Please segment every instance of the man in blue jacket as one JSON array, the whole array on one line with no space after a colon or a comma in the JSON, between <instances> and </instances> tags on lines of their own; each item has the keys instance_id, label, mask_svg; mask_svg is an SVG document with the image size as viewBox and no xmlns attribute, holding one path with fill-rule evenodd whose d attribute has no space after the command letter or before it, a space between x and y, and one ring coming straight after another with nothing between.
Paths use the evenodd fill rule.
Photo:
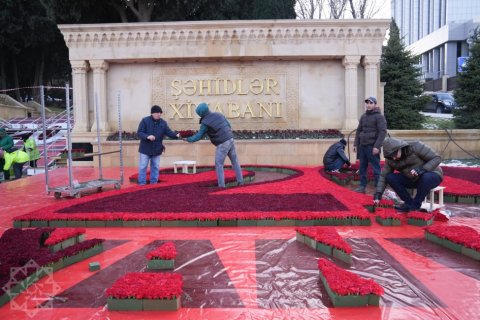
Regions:
<instances>
[{"instance_id":1,"label":"man in blue jacket","mask_svg":"<svg viewBox=\"0 0 480 320\"><path fill-rule=\"evenodd\" d=\"M171 130L165 120L161 119L162 109L157 105L151 106L151 115L143 118L140 123L137 132L140 139L139 154L140 152L139 166L138 185L146 185L146 175L149 162L150 162L150 185L158 182L160 163L160 155L164 152L163 139L165 135L171 138L180 138L180 134Z\"/></svg>"},{"instance_id":2,"label":"man in blue jacket","mask_svg":"<svg viewBox=\"0 0 480 320\"><path fill-rule=\"evenodd\" d=\"M200 117L200 129L196 134L183 140L190 142L195 142L201 139L206 134L209 138L212 144L216 146L215 159L215 166L217 177L218 187L225 188L224 167L225 158L228 156L235 172L238 185L243 184L243 177L241 167L238 160L233 135L230 124L223 114L210 111L206 103L201 103L196 107L196 112Z\"/></svg>"},{"instance_id":3,"label":"man in blue jacket","mask_svg":"<svg viewBox=\"0 0 480 320\"><path fill-rule=\"evenodd\" d=\"M325 170L331 172L339 172L345 163L349 168L351 164L345 153L345 147L347 143L345 139L342 139L329 147L325 154L323 158L323 162Z\"/></svg>"}]
</instances>

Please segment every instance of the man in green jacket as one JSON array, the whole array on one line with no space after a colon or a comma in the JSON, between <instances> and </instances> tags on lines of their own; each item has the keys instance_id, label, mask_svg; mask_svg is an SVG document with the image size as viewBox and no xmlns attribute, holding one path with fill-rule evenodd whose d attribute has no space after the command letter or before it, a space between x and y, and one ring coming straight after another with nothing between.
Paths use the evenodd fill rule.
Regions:
<instances>
[{"instance_id":1,"label":"man in green jacket","mask_svg":"<svg viewBox=\"0 0 480 320\"><path fill-rule=\"evenodd\" d=\"M17 150L13 152L7 152L2 149L0 149L0 157L2 160L3 158L5 163L3 168L4 172L9 171L11 166L13 166L15 177L15 179L18 179L22 177L22 173L23 165L27 162L29 161L29 157L27 153L21 150Z\"/></svg>"},{"instance_id":2,"label":"man in green jacket","mask_svg":"<svg viewBox=\"0 0 480 320\"><path fill-rule=\"evenodd\" d=\"M10 150L13 148L14 144L13 138L7 134L5 129L4 128L0 128L0 148L8 152L9 152L14 150ZM9 170L7 171L3 171L5 180L9 180L10 176L10 174ZM4 167L5 163L4 159L0 157L0 170Z\"/></svg>"},{"instance_id":3,"label":"man in green jacket","mask_svg":"<svg viewBox=\"0 0 480 320\"><path fill-rule=\"evenodd\" d=\"M393 138L386 138L383 145L385 160L385 164L381 172L380 178L374 196L374 203L377 204L381 198L387 183L405 203L395 206L395 209L400 212L406 212L419 210L423 201L431 189L437 187L443 181L443 172L440 166L442 159L436 152L426 145L419 141L409 142ZM416 189L416 193L415 198L411 196L407 189Z\"/></svg>"}]
</instances>

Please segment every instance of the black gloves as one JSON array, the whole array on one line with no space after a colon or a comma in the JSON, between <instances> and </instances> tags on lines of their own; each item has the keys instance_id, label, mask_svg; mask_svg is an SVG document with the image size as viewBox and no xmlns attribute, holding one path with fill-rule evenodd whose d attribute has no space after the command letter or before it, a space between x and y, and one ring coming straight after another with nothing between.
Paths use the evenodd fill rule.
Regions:
<instances>
[{"instance_id":1,"label":"black gloves","mask_svg":"<svg viewBox=\"0 0 480 320\"><path fill-rule=\"evenodd\" d=\"M426 172L427 171L422 168L414 168L413 170L415 171L418 176L420 176Z\"/></svg>"},{"instance_id":2,"label":"black gloves","mask_svg":"<svg viewBox=\"0 0 480 320\"><path fill-rule=\"evenodd\" d=\"M382 198L382 193L378 192L376 192L373 197L374 201L379 200L383 199Z\"/></svg>"},{"instance_id":3,"label":"black gloves","mask_svg":"<svg viewBox=\"0 0 480 320\"><path fill-rule=\"evenodd\" d=\"M350 161L346 161L345 163L349 168L351 165Z\"/></svg>"}]
</instances>

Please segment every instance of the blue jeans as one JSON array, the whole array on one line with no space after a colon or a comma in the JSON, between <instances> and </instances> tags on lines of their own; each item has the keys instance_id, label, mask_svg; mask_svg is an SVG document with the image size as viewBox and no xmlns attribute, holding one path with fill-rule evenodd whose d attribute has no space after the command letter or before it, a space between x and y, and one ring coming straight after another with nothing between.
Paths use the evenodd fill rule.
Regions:
<instances>
[{"instance_id":1,"label":"blue jeans","mask_svg":"<svg viewBox=\"0 0 480 320\"><path fill-rule=\"evenodd\" d=\"M415 210L420 208L423 201L430 191L432 189L436 187L441 183L442 179L439 175L433 172L426 172L417 179L413 180L400 173L389 173L386 177L386 181L403 201L408 205L410 209ZM416 194L413 199L407 189L416 189Z\"/></svg>"},{"instance_id":2,"label":"blue jeans","mask_svg":"<svg viewBox=\"0 0 480 320\"><path fill-rule=\"evenodd\" d=\"M236 175L236 180L238 184L243 184L243 177L241 168L238 159L235 147L234 138L226 141L217 146L216 145L215 160L215 168L217 176L218 186L225 188L224 167L225 158L228 156L231 162Z\"/></svg>"},{"instance_id":3,"label":"blue jeans","mask_svg":"<svg viewBox=\"0 0 480 320\"><path fill-rule=\"evenodd\" d=\"M147 155L140 152L139 164L138 185L146 185L146 175L149 162L150 160L150 184L154 184L158 182L159 171L160 165L160 155L152 156Z\"/></svg>"},{"instance_id":4,"label":"blue jeans","mask_svg":"<svg viewBox=\"0 0 480 320\"><path fill-rule=\"evenodd\" d=\"M365 188L368 182L367 178L367 174L368 162L372 165L375 181L375 186L377 186L381 170L380 163L380 154L372 155L373 145L358 145L358 156L360 163L360 167L359 171L360 177L360 185Z\"/></svg>"},{"instance_id":5,"label":"blue jeans","mask_svg":"<svg viewBox=\"0 0 480 320\"><path fill-rule=\"evenodd\" d=\"M332 171L341 169L345 162L341 157L339 157L332 163L326 166L325 169L328 171Z\"/></svg>"}]
</instances>

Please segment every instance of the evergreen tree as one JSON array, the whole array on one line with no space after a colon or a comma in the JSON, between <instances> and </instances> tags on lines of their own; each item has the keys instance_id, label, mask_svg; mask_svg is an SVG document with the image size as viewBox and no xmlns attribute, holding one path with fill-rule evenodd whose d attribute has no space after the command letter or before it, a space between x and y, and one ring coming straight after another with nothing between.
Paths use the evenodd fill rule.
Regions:
<instances>
[{"instance_id":1,"label":"evergreen tree","mask_svg":"<svg viewBox=\"0 0 480 320\"><path fill-rule=\"evenodd\" d=\"M462 72L458 74L457 81L457 88L454 93L456 101L460 108L454 110L454 121L457 128L466 129L480 129L480 88L479 84L480 80L480 29L477 27L472 38L473 43L470 49L470 56Z\"/></svg>"},{"instance_id":2,"label":"evergreen tree","mask_svg":"<svg viewBox=\"0 0 480 320\"><path fill-rule=\"evenodd\" d=\"M381 60L381 81L386 82L384 94L385 108L385 115L389 129L421 129L424 121L424 116L418 112L423 109L429 97L421 96L423 88L419 78L421 71L415 67L417 59L407 50L401 40L398 27L392 18L390 26L390 36L387 46L383 48L383 52Z\"/></svg>"}]
</instances>

